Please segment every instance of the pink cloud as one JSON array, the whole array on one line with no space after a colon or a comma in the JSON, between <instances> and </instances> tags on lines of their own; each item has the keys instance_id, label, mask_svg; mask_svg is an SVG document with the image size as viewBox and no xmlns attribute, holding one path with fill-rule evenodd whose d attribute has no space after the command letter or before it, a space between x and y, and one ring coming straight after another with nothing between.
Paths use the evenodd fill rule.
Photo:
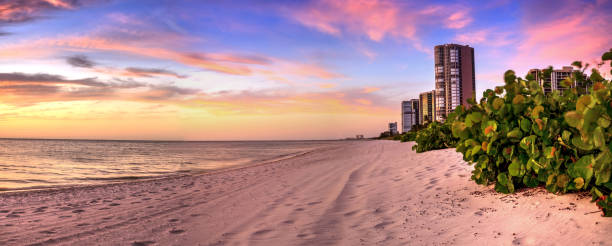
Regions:
<instances>
[{"instance_id":1,"label":"pink cloud","mask_svg":"<svg viewBox=\"0 0 612 246\"><path fill-rule=\"evenodd\" d=\"M468 15L467 11L463 10L451 14L446 20L445 24L447 28L456 29L460 29L466 26L472 22L474 20Z\"/></svg>"},{"instance_id":2,"label":"pink cloud","mask_svg":"<svg viewBox=\"0 0 612 246\"><path fill-rule=\"evenodd\" d=\"M413 6L409 3L375 0L371 1L355 0L345 1L319 0L300 8L289 11L289 16L305 26L336 36L340 36L345 33L359 34L367 36L371 41L381 41L388 36L398 37L417 41L417 30L421 25L439 23L442 18L446 28L459 29L469 24L472 20L467 9L450 6L426 6L420 10L418 5Z\"/></svg>"},{"instance_id":3,"label":"pink cloud","mask_svg":"<svg viewBox=\"0 0 612 246\"><path fill-rule=\"evenodd\" d=\"M539 22L535 21L525 22L525 30L523 34L524 38L518 45L518 54L513 63L518 64L522 63L543 65L550 64L568 64L575 60L582 60L589 61L598 57L612 46L612 37L607 30L612 30L612 11L601 11L610 8L609 4L604 1L597 1L592 3L580 2L572 2L565 4L563 9L559 10L560 13L564 13L560 18Z\"/></svg>"},{"instance_id":4,"label":"pink cloud","mask_svg":"<svg viewBox=\"0 0 612 246\"><path fill-rule=\"evenodd\" d=\"M462 32L457 34L454 38L454 40L461 43L474 44L482 44L488 46L496 47L509 45L517 42L516 38L514 38L512 32L503 31L499 31L495 29L481 29L481 30Z\"/></svg>"}]
</instances>

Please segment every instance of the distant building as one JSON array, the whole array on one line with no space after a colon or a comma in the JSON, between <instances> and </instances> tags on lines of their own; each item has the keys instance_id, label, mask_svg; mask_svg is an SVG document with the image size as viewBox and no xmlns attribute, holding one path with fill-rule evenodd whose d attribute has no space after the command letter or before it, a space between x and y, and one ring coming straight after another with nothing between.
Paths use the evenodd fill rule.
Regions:
<instances>
[{"instance_id":1,"label":"distant building","mask_svg":"<svg viewBox=\"0 0 612 246\"><path fill-rule=\"evenodd\" d=\"M575 70L570 66L565 66L561 69L556 69L552 70L549 77L544 77L542 69L531 69L528 73L533 76L533 77L540 85L545 93L550 93L554 91L563 91L569 89L562 85L562 81L566 79L567 77L571 77L573 72L579 72L579 70ZM579 87L583 87L583 85L578 84L574 80L569 88Z\"/></svg>"},{"instance_id":2,"label":"distant building","mask_svg":"<svg viewBox=\"0 0 612 246\"><path fill-rule=\"evenodd\" d=\"M457 106L461 105L468 106L467 99L475 97L475 79L474 50L472 47L455 44L436 45L434 49L435 61L435 120L443 122L447 115L453 111Z\"/></svg>"},{"instance_id":3,"label":"distant building","mask_svg":"<svg viewBox=\"0 0 612 246\"><path fill-rule=\"evenodd\" d=\"M358 139L364 139L364 135L356 135L356 139L360 140Z\"/></svg>"},{"instance_id":4,"label":"distant building","mask_svg":"<svg viewBox=\"0 0 612 246\"><path fill-rule=\"evenodd\" d=\"M416 125L420 124L419 119L419 100L417 99L413 99L406 101L402 101L402 132L407 132L411 130L414 125Z\"/></svg>"},{"instance_id":5,"label":"distant building","mask_svg":"<svg viewBox=\"0 0 612 246\"><path fill-rule=\"evenodd\" d=\"M397 122L393 122L389 123L389 132L393 137L393 135L397 135L398 133Z\"/></svg>"},{"instance_id":6,"label":"distant building","mask_svg":"<svg viewBox=\"0 0 612 246\"><path fill-rule=\"evenodd\" d=\"M434 121L436 115L435 110L436 109L435 98L436 93L435 90L433 90L428 92L424 92L419 95L419 112L418 114L419 124L423 124Z\"/></svg>"}]
</instances>

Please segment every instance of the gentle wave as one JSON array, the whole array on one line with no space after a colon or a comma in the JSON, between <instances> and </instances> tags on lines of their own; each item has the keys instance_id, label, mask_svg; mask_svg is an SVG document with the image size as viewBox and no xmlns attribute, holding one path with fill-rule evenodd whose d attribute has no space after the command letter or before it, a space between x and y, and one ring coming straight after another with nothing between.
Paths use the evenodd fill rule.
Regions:
<instances>
[{"instance_id":1,"label":"gentle wave","mask_svg":"<svg viewBox=\"0 0 612 246\"><path fill-rule=\"evenodd\" d=\"M336 141L266 141L222 142L112 141L74 140L46 140L0 139L0 172L0 191L54 187L68 185L99 184L124 181L147 179L177 174L199 173L224 168L274 161L289 158L323 147L340 144Z\"/></svg>"}]
</instances>

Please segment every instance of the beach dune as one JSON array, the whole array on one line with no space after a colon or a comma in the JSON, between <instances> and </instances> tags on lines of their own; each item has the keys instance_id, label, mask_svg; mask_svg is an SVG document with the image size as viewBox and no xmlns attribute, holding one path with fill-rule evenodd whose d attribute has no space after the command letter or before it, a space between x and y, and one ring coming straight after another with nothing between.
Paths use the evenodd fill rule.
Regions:
<instances>
[{"instance_id":1,"label":"beach dune","mask_svg":"<svg viewBox=\"0 0 612 246\"><path fill-rule=\"evenodd\" d=\"M612 233L612 220L602 216L587 194L553 195L541 188L524 190L509 195L495 193L491 187L479 186L470 180L471 167L453 149L439 150L418 154L411 150L413 144L388 141L355 141L327 147L298 156L274 162L201 174L126 183L0 194L0 245L306 245L454 245L459 244L482 245L609 245Z\"/></svg>"}]
</instances>

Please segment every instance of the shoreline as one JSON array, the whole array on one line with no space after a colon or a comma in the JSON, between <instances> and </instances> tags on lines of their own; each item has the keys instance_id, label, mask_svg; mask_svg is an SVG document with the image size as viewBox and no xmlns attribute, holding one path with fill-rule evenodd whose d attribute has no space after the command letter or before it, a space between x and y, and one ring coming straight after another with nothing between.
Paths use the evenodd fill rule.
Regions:
<instances>
[{"instance_id":1,"label":"shoreline","mask_svg":"<svg viewBox=\"0 0 612 246\"><path fill-rule=\"evenodd\" d=\"M489 187L477 185L469 177L472 167L467 165L454 150L438 150L418 154L410 150L413 144L390 141L368 141L329 147L288 159L208 173L153 180L110 184L49 191L0 194L0 245L232 245L236 244L267 245L433 245L457 244L502 245L607 244L612 233L612 220L600 216L588 197L578 194L553 195L540 188L517 191L513 194L499 194Z\"/></svg>"},{"instance_id":2,"label":"shoreline","mask_svg":"<svg viewBox=\"0 0 612 246\"><path fill-rule=\"evenodd\" d=\"M299 157L304 155L330 147L318 147L318 148L308 151L279 156L276 158L265 160L257 160L244 164L232 165L215 169L200 169L176 171L176 172L161 175L139 176L135 176L112 178L92 179L100 181L103 180L108 182L93 183L53 185L47 186L37 186L21 188L8 188L0 187L0 198L5 194L23 193L32 192L41 192L59 190L94 187L98 186L117 185L128 183L147 182L151 181L178 178L186 176L193 176L209 174L214 174L223 171L228 171L253 166L264 165Z\"/></svg>"}]
</instances>

